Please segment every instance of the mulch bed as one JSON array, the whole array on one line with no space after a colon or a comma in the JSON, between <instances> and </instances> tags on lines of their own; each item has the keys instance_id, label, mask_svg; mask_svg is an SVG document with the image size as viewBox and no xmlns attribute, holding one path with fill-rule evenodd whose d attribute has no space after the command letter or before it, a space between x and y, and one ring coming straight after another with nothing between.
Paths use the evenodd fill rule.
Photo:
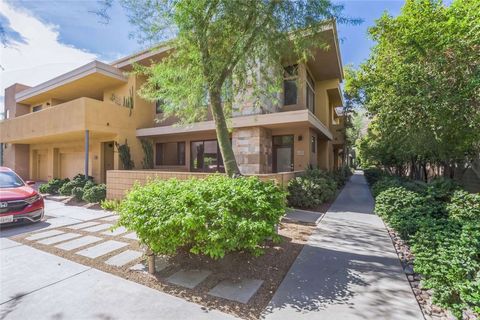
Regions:
<instances>
[{"instance_id":1,"label":"mulch bed","mask_svg":"<svg viewBox=\"0 0 480 320\"><path fill-rule=\"evenodd\" d=\"M137 241L126 239L121 236L106 236L98 232L89 232L59 227L54 229L86 235L92 235L101 237L107 240L115 240L129 243L129 246L114 251L104 256L93 259L74 254L82 248L69 251L65 251L55 248L55 245L42 245L35 241L29 241L24 239L35 232L11 238L13 240L53 254L121 277L202 305L207 309L216 309L246 319L258 319L270 300L311 234L316 227L306 225L282 222L279 226L279 234L283 240L279 243L266 242L264 246L264 254L257 257L245 252L232 253L219 260L213 260L207 257L195 255L182 251L169 259L169 266L163 270L153 275L143 272L133 271L129 269L132 265L141 262L145 258L140 258L122 267L116 267L108 265L104 262L111 257L127 249L136 250L142 250ZM247 304L240 303L208 295L207 292L224 279L259 279L264 281L260 288ZM205 269L213 272L193 290L167 283L166 278L181 269ZM93 220L98 222L105 223L105 221Z\"/></svg>"},{"instance_id":2,"label":"mulch bed","mask_svg":"<svg viewBox=\"0 0 480 320\"><path fill-rule=\"evenodd\" d=\"M414 272L414 262L415 258L410 249L410 248L393 229L386 226L387 229L393 243L396 251L413 292L423 314L426 320L455 320L456 318L445 309L433 304L432 301L432 291L422 287L420 282L421 280L421 275Z\"/></svg>"}]
</instances>

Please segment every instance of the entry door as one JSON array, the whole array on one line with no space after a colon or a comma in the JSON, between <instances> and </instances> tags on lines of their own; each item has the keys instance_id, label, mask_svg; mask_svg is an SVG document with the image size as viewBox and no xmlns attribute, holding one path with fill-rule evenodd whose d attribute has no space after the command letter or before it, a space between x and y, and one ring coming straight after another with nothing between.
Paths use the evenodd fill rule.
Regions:
<instances>
[{"instance_id":1,"label":"entry door","mask_svg":"<svg viewBox=\"0 0 480 320\"><path fill-rule=\"evenodd\" d=\"M284 136L274 136L273 139L273 168L272 168L274 172L284 172L293 171L294 167L293 153L294 149L294 135L286 135Z\"/></svg>"},{"instance_id":2,"label":"entry door","mask_svg":"<svg viewBox=\"0 0 480 320\"><path fill-rule=\"evenodd\" d=\"M115 169L114 168L114 143L115 142L112 141L108 142L104 142L103 145L103 166L102 179L105 184L106 182L106 171Z\"/></svg>"}]
</instances>

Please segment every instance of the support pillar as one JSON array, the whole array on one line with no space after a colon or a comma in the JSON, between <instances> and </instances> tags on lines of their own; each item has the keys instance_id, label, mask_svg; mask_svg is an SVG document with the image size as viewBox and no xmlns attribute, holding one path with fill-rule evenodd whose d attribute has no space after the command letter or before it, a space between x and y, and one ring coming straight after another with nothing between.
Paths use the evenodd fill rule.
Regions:
<instances>
[{"instance_id":1,"label":"support pillar","mask_svg":"<svg viewBox=\"0 0 480 320\"><path fill-rule=\"evenodd\" d=\"M85 172L85 177L88 178L89 174L89 130L85 130L85 166L84 164Z\"/></svg>"}]
</instances>

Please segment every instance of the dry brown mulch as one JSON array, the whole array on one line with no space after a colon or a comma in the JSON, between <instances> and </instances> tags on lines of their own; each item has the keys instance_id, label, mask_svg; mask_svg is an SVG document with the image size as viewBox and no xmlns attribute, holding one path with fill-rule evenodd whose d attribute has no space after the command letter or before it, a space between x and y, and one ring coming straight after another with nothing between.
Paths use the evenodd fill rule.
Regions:
<instances>
[{"instance_id":1,"label":"dry brown mulch","mask_svg":"<svg viewBox=\"0 0 480 320\"><path fill-rule=\"evenodd\" d=\"M229 254L219 260L213 260L207 257L195 255L183 251L170 258L168 267L154 275L143 272L133 271L128 268L144 259L139 259L121 268L110 266L104 263L109 258L127 249L141 250L137 241L126 239L119 236L105 236L100 232L88 232L59 227L54 229L86 235L96 235L107 240L111 239L129 243L128 247L121 248L107 255L94 259L84 257L74 254L83 248L70 251L64 251L56 248L52 245L44 245L24 239L35 232L15 237L13 240L65 258L121 277L202 305L207 309L216 309L246 319L258 319L269 302L314 229L316 227L286 222L282 222L279 226L279 234L283 240L279 243L267 242L264 246L264 254L256 257L246 252L238 252ZM207 292L221 281L227 279L233 280L242 279L259 279L264 281L260 288L247 304L237 302L208 295ZM213 272L193 290L167 283L166 278L181 269L206 269ZM106 222L98 220L97 222Z\"/></svg>"}]
</instances>

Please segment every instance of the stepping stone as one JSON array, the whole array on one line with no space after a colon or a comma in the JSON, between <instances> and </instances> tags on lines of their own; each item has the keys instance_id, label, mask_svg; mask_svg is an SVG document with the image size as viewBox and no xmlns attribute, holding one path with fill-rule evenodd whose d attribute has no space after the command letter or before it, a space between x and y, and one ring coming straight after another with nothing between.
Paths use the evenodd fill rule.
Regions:
<instances>
[{"instance_id":1,"label":"stepping stone","mask_svg":"<svg viewBox=\"0 0 480 320\"><path fill-rule=\"evenodd\" d=\"M116 250L128 245L127 243L120 242L118 241L111 240L104 242L95 246L82 250L76 253L76 254L84 256L93 259L109 253Z\"/></svg>"},{"instance_id":2,"label":"stepping stone","mask_svg":"<svg viewBox=\"0 0 480 320\"><path fill-rule=\"evenodd\" d=\"M134 240L138 240L138 238L135 232L134 232L123 236L123 238L131 239Z\"/></svg>"},{"instance_id":3,"label":"stepping stone","mask_svg":"<svg viewBox=\"0 0 480 320\"><path fill-rule=\"evenodd\" d=\"M100 220L107 221L116 221L120 218L119 217L118 215L114 215L109 217L103 218Z\"/></svg>"},{"instance_id":4,"label":"stepping stone","mask_svg":"<svg viewBox=\"0 0 480 320\"><path fill-rule=\"evenodd\" d=\"M84 231L91 232L95 232L107 229L113 226L112 224L102 224L95 226L85 229L82 230Z\"/></svg>"},{"instance_id":5,"label":"stepping stone","mask_svg":"<svg viewBox=\"0 0 480 320\"><path fill-rule=\"evenodd\" d=\"M50 231L40 232L42 233L37 233L26 238L26 240L33 241L33 240L37 240L53 236L65 233L63 231L55 230L48 230Z\"/></svg>"},{"instance_id":6,"label":"stepping stone","mask_svg":"<svg viewBox=\"0 0 480 320\"><path fill-rule=\"evenodd\" d=\"M49 238L44 239L37 242L38 243L46 245L50 245L75 238L82 236L80 234L70 233L66 233L60 235Z\"/></svg>"},{"instance_id":7,"label":"stepping stone","mask_svg":"<svg viewBox=\"0 0 480 320\"><path fill-rule=\"evenodd\" d=\"M102 234L110 236L116 236L124 233L128 231L125 227L119 227L114 230L113 231L109 230L102 232Z\"/></svg>"},{"instance_id":8,"label":"stepping stone","mask_svg":"<svg viewBox=\"0 0 480 320\"><path fill-rule=\"evenodd\" d=\"M66 242L63 243L55 246L57 248L68 251L82 247L102 240L104 239L98 237L92 236L85 236L80 238Z\"/></svg>"},{"instance_id":9,"label":"stepping stone","mask_svg":"<svg viewBox=\"0 0 480 320\"><path fill-rule=\"evenodd\" d=\"M314 225L318 224L321 219L323 215L323 213L311 211L296 209L292 210L294 211L289 211L283 218L283 220L298 222Z\"/></svg>"},{"instance_id":10,"label":"stepping stone","mask_svg":"<svg viewBox=\"0 0 480 320\"><path fill-rule=\"evenodd\" d=\"M192 289L196 287L199 283L206 279L212 272L208 270L181 270L166 279L168 282L184 287Z\"/></svg>"},{"instance_id":11,"label":"stepping stone","mask_svg":"<svg viewBox=\"0 0 480 320\"><path fill-rule=\"evenodd\" d=\"M131 269L129 270L140 272L148 273L148 268L145 264L141 263L137 264L136 264L128 269Z\"/></svg>"},{"instance_id":12,"label":"stepping stone","mask_svg":"<svg viewBox=\"0 0 480 320\"><path fill-rule=\"evenodd\" d=\"M143 252L131 250L127 250L119 254L112 257L105 262L106 264L114 266L120 267L142 256Z\"/></svg>"},{"instance_id":13,"label":"stepping stone","mask_svg":"<svg viewBox=\"0 0 480 320\"><path fill-rule=\"evenodd\" d=\"M250 279L245 279L238 282L227 280L222 281L208 292L210 295L226 299L235 301L246 304L250 299L257 291L261 286L264 280Z\"/></svg>"},{"instance_id":14,"label":"stepping stone","mask_svg":"<svg viewBox=\"0 0 480 320\"><path fill-rule=\"evenodd\" d=\"M86 222L84 223L77 224L75 225L67 226L67 228L76 230L93 226L100 224L97 222Z\"/></svg>"}]
</instances>

